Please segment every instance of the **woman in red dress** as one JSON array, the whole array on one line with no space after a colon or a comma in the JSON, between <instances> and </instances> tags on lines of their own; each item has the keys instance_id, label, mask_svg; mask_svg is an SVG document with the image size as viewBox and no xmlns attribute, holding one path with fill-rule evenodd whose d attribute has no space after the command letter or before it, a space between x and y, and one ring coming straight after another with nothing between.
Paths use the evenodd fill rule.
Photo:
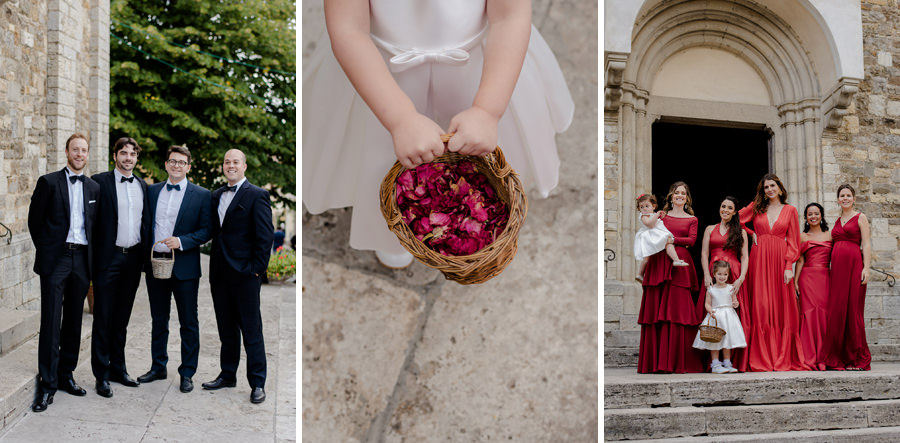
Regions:
<instances>
[{"instance_id":1,"label":"woman in red dress","mask_svg":"<svg viewBox=\"0 0 900 443\"><path fill-rule=\"evenodd\" d=\"M824 210L818 203L809 203L804 210L805 226L800 236L801 246L801 255L796 266L795 289L799 297L801 310L800 327L800 337L806 364L815 370L825 370L824 357L824 344L826 332L829 285L829 265L831 260L832 236L827 224L822 217Z\"/></svg>"},{"instance_id":2,"label":"woman in red dress","mask_svg":"<svg viewBox=\"0 0 900 443\"><path fill-rule=\"evenodd\" d=\"M665 215L662 221L673 235L678 257L690 264L685 267L673 267L673 262L663 251L653 255L648 260L643 279L643 294L638 321L641 326L641 337L638 367L638 373L672 373L703 372L701 353L692 347L700 319L698 314L702 308L702 299L698 303L693 300L692 294L698 291L699 287L693 262L687 248L695 243L697 236L698 222L692 211L689 189L685 183L677 182L672 185L666 198Z\"/></svg>"},{"instance_id":3,"label":"woman in red dress","mask_svg":"<svg viewBox=\"0 0 900 443\"><path fill-rule=\"evenodd\" d=\"M731 272L727 283L733 285L739 303L737 307L741 323L746 338L749 342L751 324L749 296L747 285L743 284L746 278L748 259L748 238L746 233L742 228L736 213L738 206L738 202L736 198L729 196L720 201L720 223L708 226L705 231L702 242L701 258L704 276L704 285L702 286L699 300L705 300L707 288L713 285L714 281L712 277L713 271L711 265L719 260L729 262ZM749 360L746 355L746 347L732 350L733 362L727 360L722 363L727 367L732 366L742 372L747 372Z\"/></svg>"},{"instance_id":4,"label":"woman in red dress","mask_svg":"<svg viewBox=\"0 0 900 443\"><path fill-rule=\"evenodd\" d=\"M855 190L848 183L838 187L838 202L842 211L832 231L834 245L832 253L831 282L829 293L828 306L825 366L830 369L870 370L871 355L867 345L864 323L864 302L871 258L870 234L869 223L865 215L852 209L855 202Z\"/></svg>"},{"instance_id":5,"label":"woman in red dress","mask_svg":"<svg viewBox=\"0 0 900 443\"><path fill-rule=\"evenodd\" d=\"M750 370L757 371L808 370L799 337L799 318L797 301L792 283L793 275L793 265L799 257L799 218L796 208L786 203L787 192L776 175L767 173L759 183L756 196L751 204L740 210L740 219L743 225L752 221L757 244L750 252L749 276L751 285L751 324L748 348Z\"/></svg>"}]
</instances>

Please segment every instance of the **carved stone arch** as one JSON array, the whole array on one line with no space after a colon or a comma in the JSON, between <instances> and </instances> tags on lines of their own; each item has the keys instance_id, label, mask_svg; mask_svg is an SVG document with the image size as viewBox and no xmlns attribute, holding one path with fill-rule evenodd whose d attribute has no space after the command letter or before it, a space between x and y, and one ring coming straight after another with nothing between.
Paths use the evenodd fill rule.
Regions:
<instances>
[{"instance_id":1,"label":"carved stone arch","mask_svg":"<svg viewBox=\"0 0 900 443\"><path fill-rule=\"evenodd\" d=\"M763 124L771 133L772 169L787 185L791 201L821 201L823 197L821 139L824 128L838 125L856 89L857 80L841 78L837 86L828 90L822 85L814 59L805 45L816 42L803 42L791 25L769 9L752 0L712 0L704 2L678 0L670 1L648 2L638 15L633 28L630 54L607 53L607 84L606 109L618 111L619 133L618 167L620 196L617 206L621 227L616 248L626 253L618 273L622 276L634 273L628 257L637 221L629 197L651 188L652 166L650 162L652 150L651 125L662 117L729 121L738 124ZM701 47L723 50L734 54L754 69L768 89L770 106L735 104L723 106L728 111L718 116L707 116L689 100L653 96L651 89L654 78L669 58L682 51Z\"/></svg>"}]
</instances>

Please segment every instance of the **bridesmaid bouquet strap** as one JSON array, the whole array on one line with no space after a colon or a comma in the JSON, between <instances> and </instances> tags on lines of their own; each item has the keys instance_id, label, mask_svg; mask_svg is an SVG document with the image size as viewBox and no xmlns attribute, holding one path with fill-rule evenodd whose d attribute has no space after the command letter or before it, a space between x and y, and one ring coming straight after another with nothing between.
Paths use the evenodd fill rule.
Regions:
<instances>
[{"instance_id":1,"label":"bridesmaid bouquet strap","mask_svg":"<svg viewBox=\"0 0 900 443\"><path fill-rule=\"evenodd\" d=\"M717 320L711 317L710 316L706 323L706 324L699 326L700 339L706 342L713 343L719 343L726 334L725 330L717 326ZM711 324L711 322L715 322L715 324Z\"/></svg>"}]
</instances>

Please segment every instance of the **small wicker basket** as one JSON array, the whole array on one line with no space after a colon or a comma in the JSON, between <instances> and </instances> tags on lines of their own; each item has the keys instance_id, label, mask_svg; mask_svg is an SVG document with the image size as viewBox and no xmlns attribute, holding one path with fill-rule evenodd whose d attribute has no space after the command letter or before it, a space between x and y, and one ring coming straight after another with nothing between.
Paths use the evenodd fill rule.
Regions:
<instances>
[{"instance_id":1,"label":"small wicker basket","mask_svg":"<svg viewBox=\"0 0 900 443\"><path fill-rule=\"evenodd\" d=\"M501 273L513 258L517 250L517 242L518 234L527 212L527 199L518 175L507 162L500 148L498 146L492 153L484 157L468 156L447 151L432 162L455 163L465 160L473 162L478 172L486 176L490 184L509 211L509 218L503 231L491 244L472 254L460 256L445 256L431 249L424 243L416 238L410 227L404 223L397 204L396 194L396 180L405 169L399 162L395 163L383 180L380 191L381 210L389 229L396 234L401 244L415 257L425 265L441 271L447 279L462 284L475 284L482 283ZM446 144L452 134L443 134L442 141Z\"/></svg>"},{"instance_id":2,"label":"small wicker basket","mask_svg":"<svg viewBox=\"0 0 900 443\"><path fill-rule=\"evenodd\" d=\"M163 243L163 241L157 241L150 249L150 259L153 277L156 279L170 279L171 277L175 260L174 255L174 251L171 258L163 258L165 257L157 258L153 257L153 248L158 244Z\"/></svg>"},{"instance_id":3,"label":"small wicker basket","mask_svg":"<svg viewBox=\"0 0 900 443\"><path fill-rule=\"evenodd\" d=\"M717 322L713 317L709 317L707 324L699 326L699 330L700 340L711 343L719 343L726 334L725 330L717 326ZM713 326L709 323L714 320L716 322Z\"/></svg>"}]
</instances>

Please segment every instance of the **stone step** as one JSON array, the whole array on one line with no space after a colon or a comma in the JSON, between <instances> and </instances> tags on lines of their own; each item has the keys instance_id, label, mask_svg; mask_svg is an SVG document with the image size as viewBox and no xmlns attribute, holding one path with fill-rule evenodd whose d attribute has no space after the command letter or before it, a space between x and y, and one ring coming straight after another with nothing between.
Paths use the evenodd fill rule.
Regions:
<instances>
[{"instance_id":1,"label":"stone step","mask_svg":"<svg viewBox=\"0 0 900 443\"><path fill-rule=\"evenodd\" d=\"M0 309L0 356L3 356L38 334L40 322L40 313L35 311L22 310Z\"/></svg>"},{"instance_id":2,"label":"stone step","mask_svg":"<svg viewBox=\"0 0 900 443\"><path fill-rule=\"evenodd\" d=\"M638 360L639 346L609 346L604 341L604 367L609 368L636 368L638 364ZM900 344L870 344L869 348L874 362L900 362ZM617 332L637 332L635 331L614 331Z\"/></svg>"},{"instance_id":3,"label":"stone step","mask_svg":"<svg viewBox=\"0 0 900 443\"><path fill-rule=\"evenodd\" d=\"M820 431L801 431L776 433L756 434L748 435L748 434L692 437L672 438L665 439L667 442L686 443L711 443L715 442L740 443L764 442L783 443L892 443L900 441L900 427L895 426L890 427L847 429ZM655 443L661 440L630 440L631 443Z\"/></svg>"},{"instance_id":4,"label":"stone step","mask_svg":"<svg viewBox=\"0 0 900 443\"><path fill-rule=\"evenodd\" d=\"M37 358L38 338L35 332L32 337L10 351L0 356L0 397L0 436L8 426L16 422L30 407L36 393ZM83 316L79 360L79 364L90 359L90 341L93 316L87 312ZM86 385L89 380L81 380ZM83 386L88 390L90 386Z\"/></svg>"},{"instance_id":5,"label":"stone step","mask_svg":"<svg viewBox=\"0 0 900 443\"><path fill-rule=\"evenodd\" d=\"M900 399L879 400L751 405L747 406L717 406L707 407L687 406L662 408L604 409L604 431L606 440L651 439L668 439L681 437L735 435L871 428L900 426Z\"/></svg>"},{"instance_id":6,"label":"stone step","mask_svg":"<svg viewBox=\"0 0 900 443\"><path fill-rule=\"evenodd\" d=\"M638 374L631 368L605 369L604 374L604 406L607 410L634 408L777 404L807 402L900 399L900 363L874 363L871 371L852 372L840 371L805 371L716 374Z\"/></svg>"}]
</instances>

